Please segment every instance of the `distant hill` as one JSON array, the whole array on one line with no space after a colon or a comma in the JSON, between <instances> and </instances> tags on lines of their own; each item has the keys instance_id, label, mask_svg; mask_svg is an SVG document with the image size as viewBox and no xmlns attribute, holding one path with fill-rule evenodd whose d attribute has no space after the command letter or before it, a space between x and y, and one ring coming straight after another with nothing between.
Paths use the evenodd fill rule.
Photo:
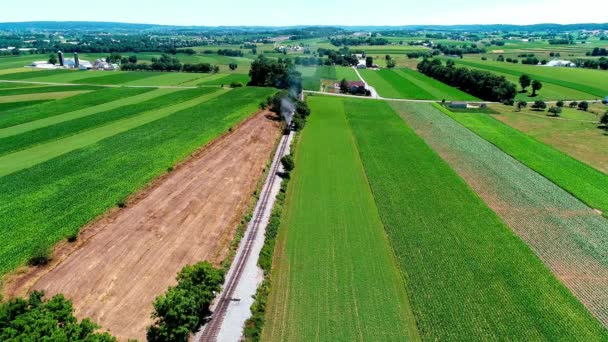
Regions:
<instances>
[{"instance_id":1,"label":"distant hill","mask_svg":"<svg viewBox=\"0 0 608 342\"><path fill-rule=\"evenodd\" d=\"M570 24L566 25L548 23L531 25L506 25L502 24L490 25L415 25L391 26L302 26L284 26L280 27L262 26L221 26L217 27L205 26L179 26L106 22L68 21L64 22L45 21L0 23L0 31L33 31L52 32L71 31L94 32L130 32L134 31L159 32L200 31L211 32L215 31L266 32L288 31L295 29L315 27L322 28L334 27L350 31L380 31L393 30L416 31L420 30L433 31L520 31L529 32L548 31L557 32L581 30L608 30L608 23L601 24L593 23Z\"/></svg>"}]
</instances>

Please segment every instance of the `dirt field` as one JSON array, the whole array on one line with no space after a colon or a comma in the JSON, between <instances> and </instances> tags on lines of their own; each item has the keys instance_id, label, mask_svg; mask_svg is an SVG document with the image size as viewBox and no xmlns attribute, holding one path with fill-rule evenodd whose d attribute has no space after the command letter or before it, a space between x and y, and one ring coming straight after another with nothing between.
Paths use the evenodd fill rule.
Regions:
<instances>
[{"instance_id":1,"label":"dirt field","mask_svg":"<svg viewBox=\"0 0 608 342\"><path fill-rule=\"evenodd\" d=\"M46 270L31 270L21 275L5 289L9 295L21 294L34 289L43 290L49 295L63 293L74 302L77 316L81 318L88 317L122 340L130 338L145 340L146 327L151 323L152 301L170 286L175 284L175 276L184 265L206 260L219 264L226 257L238 223L244 214L252 194L275 145L280 132L277 122L268 118L268 113L259 113L231 133L205 148L187 162L139 196L127 208L111 214L88 227L84 230L77 249L66 244L58 249L55 258L56 262Z\"/></svg>"}]
</instances>

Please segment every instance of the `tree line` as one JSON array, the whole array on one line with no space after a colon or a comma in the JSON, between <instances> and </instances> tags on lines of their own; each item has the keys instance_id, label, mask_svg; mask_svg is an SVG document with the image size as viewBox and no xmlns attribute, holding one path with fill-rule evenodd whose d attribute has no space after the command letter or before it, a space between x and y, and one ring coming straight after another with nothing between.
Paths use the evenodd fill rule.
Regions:
<instances>
[{"instance_id":1,"label":"tree line","mask_svg":"<svg viewBox=\"0 0 608 342\"><path fill-rule=\"evenodd\" d=\"M188 63L182 64L177 58L164 54L159 58L152 58L151 63L137 63L137 58L129 58L126 60L120 57L120 55L112 57L111 55L112 61L117 59L121 61L121 70L128 71L170 71L194 73L215 73L219 72L219 66L212 65L208 63L193 63L195 64Z\"/></svg>"},{"instance_id":2,"label":"tree line","mask_svg":"<svg viewBox=\"0 0 608 342\"><path fill-rule=\"evenodd\" d=\"M457 87L466 92L487 101L508 102L513 100L517 92L516 85L510 82L503 76L498 76L490 72L477 70L472 70L461 67L456 67L453 61L449 60L445 66L439 59L426 59L418 64L418 70L424 74L452 86Z\"/></svg>"}]
</instances>

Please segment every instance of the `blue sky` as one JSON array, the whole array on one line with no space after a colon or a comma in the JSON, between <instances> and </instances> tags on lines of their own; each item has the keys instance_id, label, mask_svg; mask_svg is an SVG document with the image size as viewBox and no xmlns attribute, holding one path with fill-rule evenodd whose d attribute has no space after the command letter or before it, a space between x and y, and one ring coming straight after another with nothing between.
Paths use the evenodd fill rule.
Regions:
<instances>
[{"instance_id":1,"label":"blue sky","mask_svg":"<svg viewBox=\"0 0 608 342\"><path fill-rule=\"evenodd\" d=\"M217 26L222 25L264 25L272 26L295 25L400 25L423 24L478 24L501 23L525 24L555 22L559 23L608 22L605 0L510 0L498 2L490 0L463 0L459 1L441 0L385 0L379 1L345 0L305 0L301 1L239 0L166 0L161 3L153 0L143 1L139 0L65 1L33 0L3 0L0 11L0 22L28 21L37 20L110 21L140 23Z\"/></svg>"}]
</instances>

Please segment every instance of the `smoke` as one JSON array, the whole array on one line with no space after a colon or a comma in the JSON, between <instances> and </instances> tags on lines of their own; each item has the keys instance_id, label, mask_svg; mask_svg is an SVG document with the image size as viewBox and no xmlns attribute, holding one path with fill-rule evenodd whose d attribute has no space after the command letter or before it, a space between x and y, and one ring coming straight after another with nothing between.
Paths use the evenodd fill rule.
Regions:
<instances>
[{"instance_id":1,"label":"smoke","mask_svg":"<svg viewBox=\"0 0 608 342\"><path fill-rule=\"evenodd\" d=\"M286 122L288 126L291 125L295 111L295 104L293 100L290 96L286 96L281 99L281 114Z\"/></svg>"}]
</instances>

